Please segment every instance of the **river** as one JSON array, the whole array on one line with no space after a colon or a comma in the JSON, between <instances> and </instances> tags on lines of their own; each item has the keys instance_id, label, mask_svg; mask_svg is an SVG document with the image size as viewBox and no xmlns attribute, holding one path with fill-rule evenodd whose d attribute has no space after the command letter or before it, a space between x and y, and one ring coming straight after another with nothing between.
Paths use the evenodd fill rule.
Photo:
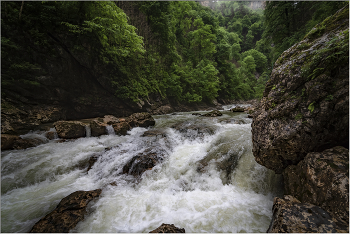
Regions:
<instances>
[{"instance_id":1,"label":"river","mask_svg":"<svg viewBox=\"0 0 350 234\"><path fill-rule=\"evenodd\" d=\"M60 143L55 139L39 146L23 150L12 150L1 152L1 232L28 232L37 221L55 208L62 198L78 190L86 190L103 189L99 199L90 202L85 220L79 223L73 232L130 232L149 232L164 223L172 224L189 232L266 232L272 216L273 197L283 195L282 177L256 163L252 154L251 129L251 122L246 113L235 113L228 111L232 106L224 106L223 115L219 117L201 117L191 114L207 112L185 112L154 116L156 126L148 128L134 128L125 136L115 136L111 130L109 135L97 137L87 137ZM137 180L131 175L121 173L124 166L131 158L149 149L165 158L161 163L143 173L141 178ZM88 172L86 165L92 155L99 155L98 160ZM159 130L162 134L155 136L142 136L147 130ZM22 137L43 137L41 133L30 133ZM170 126L176 125L181 126L180 131Z\"/></svg>"}]
</instances>

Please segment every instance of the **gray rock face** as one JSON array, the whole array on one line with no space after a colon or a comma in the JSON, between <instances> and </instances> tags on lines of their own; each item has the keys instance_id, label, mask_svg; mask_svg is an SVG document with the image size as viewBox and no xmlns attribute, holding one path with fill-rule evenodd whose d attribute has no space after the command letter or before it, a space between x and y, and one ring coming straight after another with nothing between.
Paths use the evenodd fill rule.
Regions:
<instances>
[{"instance_id":1,"label":"gray rock face","mask_svg":"<svg viewBox=\"0 0 350 234\"><path fill-rule=\"evenodd\" d=\"M303 40L284 52L276 62L270 79L267 83L264 95L253 116L252 131L253 153L257 162L279 174L289 165L296 164L300 161L310 152L318 152L339 145L349 148L349 65L348 61L349 45L348 29L349 25L348 10L347 6L315 27Z\"/></svg>"},{"instance_id":2,"label":"gray rock face","mask_svg":"<svg viewBox=\"0 0 350 234\"><path fill-rule=\"evenodd\" d=\"M311 203L321 207L334 216L336 216L345 222L348 222L349 216L349 150L343 147L339 146L324 151L320 153L315 152L307 154L304 160L295 165L288 166L283 173L285 185L285 194L289 194L295 197L302 202Z\"/></svg>"},{"instance_id":3,"label":"gray rock face","mask_svg":"<svg viewBox=\"0 0 350 234\"><path fill-rule=\"evenodd\" d=\"M295 198L291 196L285 196L284 199L275 197L273 208L273 218L269 228L267 231L269 233L313 233L344 232L348 232L348 227L342 222L334 218L326 211L320 207L307 203L301 203Z\"/></svg>"},{"instance_id":4,"label":"gray rock face","mask_svg":"<svg viewBox=\"0 0 350 234\"><path fill-rule=\"evenodd\" d=\"M83 137L87 136L86 135L85 129L85 125L82 123L78 121L58 121L54 123L54 126L56 130L59 137L59 138L68 139Z\"/></svg>"},{"instance_id":5,"label":"gray rock face","mask_svg":"<svg viewBox=\"0 0 350 234\"><path fill-rule=\"evenodd\" d=\"M47 232L52 233L66 233L75 227L78 223L84 219L84 215L87 213L86 208L89 202L93 200L94 198L99 197L102 191L100 188L96 190L88 191L77 191L62 199L58 205L55 210L50 213L37 222L33 227L30 232L33 233L43 233Z\"/></svg>"}]
</instances>

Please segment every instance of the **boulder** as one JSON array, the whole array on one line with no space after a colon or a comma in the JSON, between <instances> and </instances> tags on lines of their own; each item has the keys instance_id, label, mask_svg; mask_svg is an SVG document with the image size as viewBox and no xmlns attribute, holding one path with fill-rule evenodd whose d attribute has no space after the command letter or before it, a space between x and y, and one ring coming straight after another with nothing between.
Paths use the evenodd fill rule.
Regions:
<instances>
[{"instance_id":1,"label":"boulder","mask_svg":"<svg viewBox=\"0 0 350 234\"><path fill-rule=\"evenodd\" d=\"M8 150L13 149L13 146L16 141L20 140L20 137L15 135L3 134L1 134L1 150Z\"/></svg>"},{"instance_id":2,"label":"boulder","mask_svg":"<svg viewBox=\"0 0 350 234\"><path fill-rule=\"evenodd\" d=\"M128 130L132 129L131 128L129 124L126 122L125 121L121 122L112 124L112 126L114 130L116 135L126 135Z\"/></svg>"},{"instance_id":3,"label":"boulder","mask_svg":"<svg viewBox=\"0 0 350 234\"><path fill-rule=\"evenodd\" d=\"M58 135L59 138L68 139L83 137L87 136L86 135L85 125L81 122L77 121L58 121L54 123L54 126Z\"/></svg>"},{"instance_id":4,"label":"boulder","mask_svg":"<svg viewBox=\"0 0 350 234\"><path fill-rule=\"evenodd\" d=\"M152 114L150 114L146 112L143 112L139 113L135 113L129 116L127 119L128 124L132 127L146 127L153 126L155 125L155 121L151 115Z\"/></svg>"},{"instance_id":5,"label":"boulder","mask_svg":"<svg viewBox=\"0 0 350 234\"><path fill-rule=\"evenodd\" d=\"M183 228L179 228L174 225L174 224L167 224L161 223L163 224L156 229L148 233L185 233L185 229Z\"/></svg>"},{"instance_id":6,"label":"boulder","mask_svg":"<svg viewBox=\"0 0 350 234\"><path fill-rule=\"evenodd\" d=\"M346 6L314 28L307 34L303 40L282 53L274 65L270 80L266 84L264 94L253 115L252 130L253 152L256 162L280 174L288 165L295 165L299 162L310 152L319 152L339 145L348 148L349 144L349 42L348 34L349 24L349 7ZM333 54L340 54L334 58Z\"/></svg>"},{"instance_id":7,"label":"boulder","mask_svg":"<svg viewBox=\"0 0 350 234\"><path fill-rule=\"evenodd\" d=\"M221 112L217 110L214 110L208 113L200 115L202 116L205 117L213 117L222 116L222 113Z\"/></svg>"},{"instance_id":8,"label":"boulder","mask_svg":"<svg viewBox=\"0 0 350 234\"><path fill-rule=\"evenodd\" d=\"M140 178L143 173L148 170L150 170L159 163L163 161L164 157L166 154L165 152L161 150L147 148L144 152L140 153L132 158L123 168L123 174L129 174L134 176L135 177Z\"/></svg>"},{"instance_id":9,"label":"boulder","mask_svg":"<svg viewBox=\"0 0 350 234\"><path fill-rule=\"evenodd\" d=\"M235 107L230 109L231 112L244 112L245 110L245 108L243 107L237 106Z\"/></svg>"},{"instance_id":10,"label":"boulder","mask_svg":"<svg viewBox=\"0 0 350 234\"><path fill-rule=\"evenodd\" d=\"M99 197L102 191L100 188L96 190L88 191L77 191L69 195L61 200L61 201L55 209L40 220L34 225L30 232L33 233L41 233L48 232L55 233L59 232L62 233L66 233L73 229L78 223L84 219L84 216L87 212L86 208L89 202L95 198Z\"/></svg>"},{"instance_id":11,"label":"boulder","mask_svg":"<svg viewBox=\"0 0 350 234\"><path fill-rule=\"evenodd\" d=\"M302 202L311 203L321 207L333 216L336 216L346 222L348 221L349 217L349 150L343 147L339 146L320 152L314 152L307 154L304 160L295 165L288 166L283 173L285 188L285 194L289 194L295 197Z\"/></svg>"},{"instance_id":12,"label":"boulder","mask_svg":"<svg viewBox=\"0 0 350 234\"><path fill-rule=\"evenodd\" d=\"M120 122L119 118L116 117L112 115L105 115L103 119L103 122L108 125L112 125L113 124L118 123Z\"/></svg>"},{"instance_id":13,"label":"boulder","mask_svg":"<svg viewBox=\"0 0 350 234\"><path fill-rule=\"evenodd\" d=\"M92 120L90 123L91 132L91 136L95 137L107 134L107 132L106 128L107 124L103 122L98 121L100 120L94 119L96 120Z\"/></svg>"},{"instance_id":14,"label":"boulder","mask_svg":"<svg viewBox=\"0 0 350 234\"><path fill-rule=\"evenodd\" d=\"M339 232L348 233L348 225L346 228L346 223L340 221L334 218L326 211L320 207L307 203L302 203L294 197L290 196L284 196L284 199L276 197L274 200L273 211L273 217L269 227L267 231L269 233L320 233Z\"/></svg>"}]
</instances>

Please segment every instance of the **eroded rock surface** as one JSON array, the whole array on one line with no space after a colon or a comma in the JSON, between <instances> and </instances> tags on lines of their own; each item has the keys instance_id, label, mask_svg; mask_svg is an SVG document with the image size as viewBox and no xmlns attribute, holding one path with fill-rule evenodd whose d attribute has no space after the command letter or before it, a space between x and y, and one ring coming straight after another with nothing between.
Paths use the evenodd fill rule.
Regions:
<instances>
[{"instance_id":1,"label":"eroded rock surface","mask_svg":"<svg viewBox=\"0 0 350 234\"><path fill-rule=\"evenodd\" d=\"M177 227L173 224L164 224L164 222L161 226L154 230L149 233L185 233L185 229L183 228L179 228Z\"/></svg>"},{"instance_id":2,"label":"eroded rock surface","mask_svg":"<svg viewBox=\"0 0 350 234\"><path fill-rule=\"evenodd\" d=\"M349 26L348 5L316 27L301 41L284 52L276 62L269 81L267 82L265 91L262 99L253 115L252 131L253 153L257 162L279 174L289 165L296 164L300 161L310 152L318 152L339 145L349 148L349 63L348 58L349 48L349 36L348 32ZM334 57L338 52L339 56Z\"/></svg>"},{"instance_id":3,"label":"eroded rock surface","mask_svg":"<svg viewBox=\"0 0 350 234\"><path fill-rule=\"evenodd\" d=\"M56 130L59 137L59 138L68 139L83 137L87 136L86 135L85 126L82 122L76 121L58 121L54 123L54 126Z\"/></svg>"},{"instance_id":4,"label":"eroded rock surface","mask_svg":"<svg viewBox=\"0 0 350 234\"><path fill-rule=\"evenodd\" d=\"M310 153L297 165L292 165L286 168L286 169L283 173L285 185L285 194L289 194L295 197L302 202L311 203L321 207L334 216L337 216L345 222L348 222L349 216L349 150L343 147L339 146L324 151L320 153L316 152Z\"/></svg>"},{"instance_id":5,"label":"eroded rock surface","mask_svg":"<svg viewBox=\"0 0 350 234\"><path fill-rule=\"evenodd\" d=\"M245 110L245 108L240 106L236 106L236 107L230 109L230 111L235 112L244 112Z\"/></svg>"},{"instance_id":6,"label":"eroded rock surface","mask_svg":"<svg viewBox=\"0 0 350 234\"><path fill-rule=\"evenodd\" d=\"M95 198L99 197L102 191L100 188L96 190L88 191L77 191L62 199L58 205L55 210L54 210L36 223L33 227L30 232L33 233L66 233L75 227L78 223L84 219L84 215L87 213L86 208L89 202Z\"/></svg>"},{"instance_id":7,"label":"eroded rock surface","mask_svg":"<svg viewBox=\"0 0 350 234\"><path fill-rule=\"evenodd\" d=\"M284 199L275 197L273 208L273 218L267 231L269 233L318 233L341 232L348 232L348 227L346 227L346 224L338 220L333 217L326 211L320 207L307 203L302 203L294 197L290 196L284 196Z\"/></svg>"}]
</instances>

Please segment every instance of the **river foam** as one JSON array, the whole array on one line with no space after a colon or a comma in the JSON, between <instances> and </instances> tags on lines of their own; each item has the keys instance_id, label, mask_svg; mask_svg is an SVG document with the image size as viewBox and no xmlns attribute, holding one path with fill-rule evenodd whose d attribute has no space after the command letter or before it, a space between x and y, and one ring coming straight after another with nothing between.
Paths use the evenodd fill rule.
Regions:
<instances>
[{"instance_id":1,"label":"river foam","mask_svg":"<svg viewBox=\"0 0 350 234\"><path fill-rule=\"evenodd\" d=\"M246 114L223 111L224 115L217 118L205 118L191 115L191 113L180 113L159 116L155 116L156 124L153 129L162 130L167 137L145 137L141 135L149 129L137 127L130 130L126 136L104 135L106 136L82 138L68 142L58 143L54 140L31 149L6 151L2 155L2 232L28 232L35 222L52 210L62 198L77 190L103 189L101 197L89 205L89 213L72 232L149 232L163 223L169 223L181 228L185 228L186 232L266 232L272 215L271 210L274 196L282 193L281 178L255 162L252 152L250 119L246 118ZM122 167L136 155L145 151L145 149L151 149L164 155L163 162L146 171L138 181L131 175L122 174ZM169 126L186 120L191 124L203 124L215 130L212 135L205 134L200 137L190 137L196 132L180 132ZM221 161L234 158L238 161L229 174L219 166ZM92 155L99 155L98 159L88 173L85 164ZM199 170L199 162L207 158L207 163L203 170Z\"/></svg>"}]
</instances>

